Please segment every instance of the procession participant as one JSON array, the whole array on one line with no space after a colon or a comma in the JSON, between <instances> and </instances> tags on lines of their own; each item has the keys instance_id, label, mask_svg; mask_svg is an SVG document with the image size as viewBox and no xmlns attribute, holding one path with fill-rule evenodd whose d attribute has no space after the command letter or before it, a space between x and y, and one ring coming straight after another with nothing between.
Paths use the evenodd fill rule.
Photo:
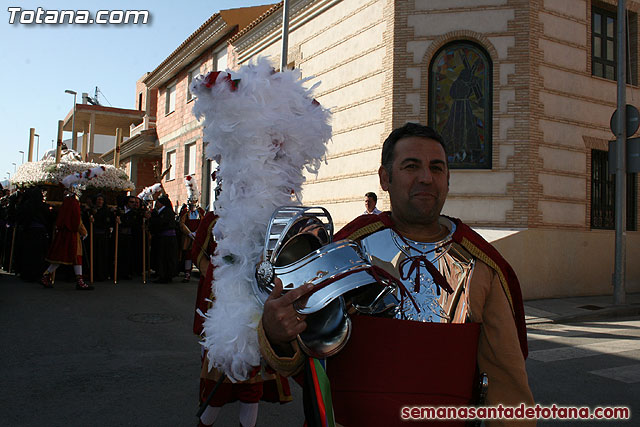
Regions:
<instances>
[{"instance_id":1,"label":"procession participant","mask_svg":"<svg viewBox=\"0 0 640 427\"><path fill-rule=\"evenodd\" d=\"M191 250L196 231L205 213L203 209L198 206L198 199L192 177L188 175L185 179L185 184L187 188L188 197L187 199L188 205L180 214L180 228L182 235L182 259L184 263L184 275L183 284L190 281L192 267L193 265L192 261Z\"/></svg>"},{"instance_id":2,"label":"procession participant","mask_svg":"<svg viewBox=\"0 0 640 427\"><path fill-rule=\"evenodd\" d=\"M87 221L93 222L93 236L92 240L93 244L93 275L94 281L103 281L107 279L112 272L112 267L110 261L112 258L109 249L110 230L115 224L114 214L109 207L105 205L105 200L103 194L99 194L92 197L92 204L87 211Z\"/></svg>"},{"instance_id":3,"label":"procession participant","mask_svg":"<svg viewBox=\"0 0 640 427\"><path fill-rule=\"evenodd\" d=\"M372 192L369 192L365 194L364 205L365 203L365 211L362 213L365 215L370 214L374 214L376 215L382 212L376 208L377 201L377 197L376 193Z\"/></svg>"},{"instance_id":4,"label":"procession participant","mask_svg":"<svg viewBox=\"0 0 640 427\"><path fill-rule=\"evenodd\" d=\"M144 248L145 264L145 269L149 270L152 278L157 278L157 267L156 256L159 251L157 246L157 242L152 239L150 235L149 222L145 220L145 226L144 235L141 227L139 239L140 243L138 250L141 256L140 263L142 268L142 248L143 234L146 247ZM153 206L153 202L159 195L162 190L162 183L156 183L145 188L136 196L136 206L140 206L139 212L141 217L149 219ZM156 170L155 165L153 170Z\"/></svg>"},{"instance_id":5,"label":"procession participant","mask_svg":"<svg viewBox=\"0 0 640 427\"><path fill-rule=\"evenodd\" d=\"M133 196L127 196L121 210L118 210L115 220L118 224L118 278L124 280L132 278L133 268L133 233L135 228L139 226L140 218L138 218L139 213L135 210L136 198Z\"/></svg>"},{"instance_id":6,"label":"procession participant","mask_svg":"<svg viewBox=\"0 0 640 427\"><path fill-rule=\"evenodd\" d=\"M142 204L142 200L138 197L133 197L134 201L132 209L136 212L134 224L132 224L132 238L133 242L132 249L132 272L134 275L138 275L142 274L142 264L143 226L142 228L145 209Z\"/></svg>"},{"instance_id":7,"label":"procession participant","mask_svg":"<svg viewBox=\"0 0 640 427\"><path fill-rule=\"evenodd\" d=\"M48 252L46 259L50 264L40 280L41 284L46 288L52 288L52 273L62 264L69 265L73 265L74 272L76 277L76 290L94 290L93 286L88 285L84 282L82 274L82 248L81 239L87 237L87 231L81 220L81 215L80 204L75 193L70 190L64 198L56 220L56 230L53 242Z\"/></svg>"},{"instance_id":8,"label":"procession participant","mask_svg":"<svg viewBox=\"0 0 640 427\"><path fill-rule=\"evenodd\" d=\"M17 222L17 208L22 198L22 190L18 190L5 196L6 204L6 223L4 245L4 256L2 261L4 270L10 273L14 272L17 261L16 241L19 241Z\"/></svg>"},{"instance_id":9,"label":"procession participant","mask_svg":"<svg viewBox=\"0 0 640 427\"><path fill-rule=\"evenodd\" d=\"M423 317L431 314L429 296L424 291L427 286L443 292L437 285L423 283L419 269L429 263L419 249L421 245L437 242L460 245L475 261L471 278L460 304L450 307L452 316L460 317L462 321L479 322L481 326L477 355L477 367L488 375L489 386L485 404L517 406L522 403L532 405L533 399L528 383L525 365L527 345L522 298L518 282L513 270L494 248L458 219L444 217L440 214L449 189L449 173L446 154L441 137L432 128L412 123L407 124L391 133L384 143L382 151L382 164L378 170L381 187L390 194L391 211L378 215L361 216L350 223L334 236L334 240L347 238L361 241L384 230L389 230L386 235L396 236L401 243L394 244L409 251L408 261L419 262L417 272L411 268L405 277L417 287L409 286L411 297L424 310L417 314L410 303L399 310L400 317L424 321L431 321ZM266 304L258 331L262 354L269 364L284 375L291 375L300 371L305 359L295 340L306 328L305 316L298 314L292 305L308 291L310 286L302 286L282 295L282 282L278 280ZM501 425L512 424L513 420L490 420L486 425ZM443 285L434 274L433 281L445 286L459 286L451 279ZM362 363L373 361L375 355L367 355ZM432 351L418 345L414 351ZM411 347L398 347L398 351L410 351ZM393 365L393 360L387 360L380 365ZM382 248L374 246L368 249L373 252ZM387 242L383 237L379 243L390 246Z\"/></svg>"},{"instance_id":10,"label":"procession participant","mask_svg":"<svg viewBox=\"0 0 640 427\"><path fill-rule=\"evenodd\" d=\"M18 270L22 279L28 281L38 281L47 266L45 259L49 245L49 233L52 221L52 210L44 201L42 190L37 187L32 187L25 190L23 198L17 208L17 221L21 238L16 243L15 251L18 255L14 264L19 263Z\"/></svg>"},{"instance_id":11,"label":"procession participant","mask_svg":"<svg viewBox=\"0 0 640 427\"><path fill-rule=\"evenodd\" d=\"M152 234L154 254L152 254L155 258L155 266L158 277L153 283L170 283L176 269L176 255L177 251L176 230L176 224L175 217L170 199L166 194L157 199L155 209L151 212L146 212L145 217L149 218L149 226Z\"/></svg>"},{"instance_id":12,"label":"procession participant","mask_svg":"<svg viewBox=\"0 0 640 427\"><path fill-rule=\"evenodd\" d=\"M239 399L240 403L239 417L241 426L249 426L254 425L257 418L259 401L287 403L292 400L288 380L273 372L261 374L257 368L251 378L247 381L231 383L228 378L221 384L199 419L199 426L204 427L213 425L222 407ZM196 310L194 318L193 331L197 336L202 336L204 315L215 298L212 288L212 284L215 266L210 262L216 246L213 230L217 217L212 210L205 214L196 231L190 255L195 262L200 272L196 301ZM220 378L221 374L217 369L208 370L208 360L203 348L201 359L202 366L200 378L200 390L199 397L201 406L206 401Z\"/></svg>"}]
</instances>

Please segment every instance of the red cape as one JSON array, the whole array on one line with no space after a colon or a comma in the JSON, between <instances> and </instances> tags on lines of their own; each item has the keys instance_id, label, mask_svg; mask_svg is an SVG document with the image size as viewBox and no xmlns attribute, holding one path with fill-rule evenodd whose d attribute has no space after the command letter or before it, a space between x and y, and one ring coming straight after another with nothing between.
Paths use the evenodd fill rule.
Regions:
<instances>
[{"instance_id":1,"label":"red cape","mask_svg":"<svg viewBox=\"0 0 640 427\"><path fill-rule=\"evenodd\" d=\"M66 196L63 201L56 220L56 232L52 243L47 254L46 260L51 263L71 265L77 265L82 263L79 253L79 242L78 231L81 223L80 208L79 202L75 196Z\"/></svg>"},{"instance_id":2,"label":"red cape","mask_svg":"<svg viewBox=\"0 0 640 427\"><path fill-rule=\"evenodd\" d=\"M482 261L495 271L498 275L510 305L516 326L521 350L526 360L528 353L528 349L524 308L519 282L513 269L493 246L459 219L447 217L456 224L456 230L452 237L454 241L462 246L474 256ZM381 229L394 227L389 211L376 215L363 215L353 220L334 235L334 240L348 239L353 240L358 240Z\"/></svg>"},{"instance_id":3,"label":"red cape","mask_svg":"<svg viewBox=\"0 0 640 427\"><path fill-rule=\"evenodd\" d=\"M215 250L216 244L213 238L212 229L215 224L217 217L213 212L208 212L200 221L192 247L191 254L191 258L199 267L199 257L212 255ZM213 277L213 267L210 263L206 272L200 271L200 279L198 285L196 301L196 312L194 316L193 330L194 334L198 335L202 334L204 318L197 312L198 308L202 313L206 313L209 307L209 303L207 300L211 298L211 284Z\"/></svg>"}]
</instances>

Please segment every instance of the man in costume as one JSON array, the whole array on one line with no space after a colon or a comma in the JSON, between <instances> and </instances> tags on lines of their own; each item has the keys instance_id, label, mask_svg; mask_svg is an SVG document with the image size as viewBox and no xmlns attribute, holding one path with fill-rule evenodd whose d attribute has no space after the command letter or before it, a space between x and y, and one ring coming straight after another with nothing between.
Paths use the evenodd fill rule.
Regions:
<instances>
[{"instance_id":1,"label":"man in costume","mask_svg":"<svg viewBox=\"0 0 640 427\"><path fill-rule=\"evenodd\" d=\"M263 374L257 369L248 381L232 383L228 378L221 384L211 399L207 402L207 406L199 420L199 427L212 426L224 405L240 400L239 422L242 427L250 427L256 425L259 401L287 403L292 399L287 379L272 372ZM196 312L194 317L193 332L200 337L203 332L203 315L210 307L211 303L215 298L213 294L212 285L214 266L210 261L216 247L213 230L217 217L212 210L204 215L195 233L190 256L196 263L200 272L196 302ZM208 371L208 360L203 348L199 396L200 405L205 403L221 376L220 372L215 369Z\"/></svg>"},{"instance_id":2,"label":"man in costume","mask_svg":"<svg viewBox=\"0 0 640 427\"><path fill-rule=\"evenodd\" d=\"M362 215L380 214L381 212L380 210L376 208L377 201L377 197L376 193L372 192L369 192L365 194L364 205L365 203L365 210Z\"/></svg>"},{"instance_id":3,"label":"man in costume","mask_svg":"<svg viewBox=\"0 0 640 427\"><path fill-rule=\"evenodd\" d=\"M136 203L136 197L132 196L127 196L121 210L118 210L115 220L118 224L118 278L124 280L132 278L134 262L134 257L138 254L134 252L133 235L135 230L141 228L141 219L139 216L139 211L135 209Z\"/></svg>"},{"instance_id":4,"label":"man in costume","mask_svg":"<svg viewBox=\"0 0 640 427\"><path fill-rule=\"evenodd\" d=\"M400 263L398 276L407 280L411 302L406 299L395 318L426 322L480 322L480 334L477 349L477 364L479 371L488 374L489 385L485 404L490 405L533 405L533 398L529 388L525 364L527 345L523 305L518 281L512 269L494 248L459 220L440 215L448 192L449 174L445 149L441 137L429 127L410 123L392 132L383 145L379 176L381 187L390 194L391 211L376 215L363 215L348 224L334 236L334 240L345 239L360 241L363 246L375 254L392 245L407 261ZM306 329L305 316L296 312L293 304L310 290L311 286L305 285L283 294L281 281L277 280L274 289L266 303L258 331L261 351L268 364L284 375L293 375L300 371L305 359L295 338ZM427 252L420 249L434 242L442 242L440 246L463 253L468 260L467 269L453 265L444 254L436 264L447 267L441 276L427 259ZM425 347L415 343L412 350L421 352L442 351L437 344ZM490 420L487 425L513 425L513 420ZM396 352L412 351L411 343L397 347ZM425 281L420 268L426 268L434 279ZM443 298L452 288L457 300ZM469 284L460 290L460 282ZM397 337L405 339L401 330Z\"/></svg>"},{"instance_id":5,"label":"man in costume","mask_svg":"<svg viewBox=\"0 0 640 427\"><path fill-rule=\"evenodd\" d=\"M192 261L191 250L196 231L205 213L203 209L197 205L198 199L194 191L192 190L189 195L187 208L180 215L180 228L182 235L182 258L184 261L184 277L183 282L187 284L190 280L193 263ZM187 180L187 189L189 189L189 184L193 180L191 176L188 176L189 180Z\"/></svg>"},{"instance_id":6,"label":"man in costume","mask_svg":"<svg viewBox=\"0 0 640 427\"><path fill-rule=\"evenodd\" d=\"M41 279L41 284L46 288L53 288L52 275L61 264L69 265L73 265L74 272L76 277L76 290L94 290L93 286L88 285L84 282L82 274L82 239L86 237L88 233L81 220L81 213L80 204L77 197L73 192L69 192L65 197L59 210L56 222L56 230L53 242L47 255L46 259L50 264Z\"/></svg>"},{"instance_id":7,"label":"man in costume","mask_svg":"<svg viewBox=\"0 0 640 427\"><path fill-rule=\"evenodd\" d=\"M171 201L167 195L163 195L157 199L155 209L151 212L146 212L145 215L149 220L149 227L152 234L153 243L152 244L152 255L155 261L155 267L158 277L153 283L169 283L174 275L176 268L176 255L177 251L176 228L176 222Z\"/></svg>"},{"instance_id":8,"label":"man in costume","mask_svg":"<svg viewBox=\"0 0 640 427\"><path fill-rule=\"evenodd\" d=\"M93 245L93 277L94 281L104 281L113 273L111 260L113 258L110 252L110 231L114 224L114 214L105 203L104 195L98 194L91 198L91 204L85 212L85 222L89 222L93 223L92 229L93 233L92 239Z\"/></svg>"},{"instance_id":9,"label":"man in costume","mask_svg":"<svg viewBox=\"0 0 640 427\"><path fill-rule=\"evenodd\" d=\"M15 251L20 254L15 258L20 264L17 269L24 281L38 281L47 266L45 259L50 242L49 235L53 221L51 208L44 202L42 190L36 186L26 189L21 202L17 208L17 222L19 229L20 240L16 244Z\"/></svg>"}]
</instances>

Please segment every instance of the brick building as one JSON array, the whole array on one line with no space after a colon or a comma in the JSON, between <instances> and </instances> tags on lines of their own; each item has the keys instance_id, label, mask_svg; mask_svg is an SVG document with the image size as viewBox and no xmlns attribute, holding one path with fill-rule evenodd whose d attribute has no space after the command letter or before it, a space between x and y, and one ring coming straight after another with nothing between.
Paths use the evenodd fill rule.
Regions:
<instances>
[{"instance_id":1,"label":"brick building","mask_svg":"<svg viewBox=\"0 0 640 427\"><path fill-rule=\"evenodd\" d=\"M308 175L303 190L304 204L326 206L339 227L363 211L363 193L377 191L380 209L389 209L388 199L379 187L377 174L382 143L388 132L410 120L435 126L447 140L451 172L450 193L443 213L462 218L498 247L519 274L525 298L610 293L614 251L612 177L606 170L607 141L613 138L608 122L616 106L615 57L615 1L573 0L291 0L288 63L322 84L316 90L315 99L332 110L333 137L326 161L317 175ZM206 207L212 202L209 174L213 165L204 158L201 124L192 115L192 97L187 88L194 75L245 65L259 56L270 56L276 69L280 63L282 3L275 5L222 11L213 15L150 73L141 78L137 86L137 106L145 105L145 118L121 148L121 162L134 177L160 159L164 168L172 167L163 184L174 202L183 203L187 196L182 177L193 174L202 193L201 204ZM640 252L638 178L634 175L628 178L627 291L640 290L640 265L631 261ZM627 87L627 103L640 105L638 81L638 1L628 0L629 77Z\"/></svg>"},{"instance_id":2,"label":"brick building","mask_svg":"<svg viewBox=\"0 0 640 427\"><path fill-rule=\"evenodd\" d=\"M138 194L146 187L155 184L162 166L162 148L159 144L156 131L157 89L150 89L142 82L150 73L146 73L136 83L135 101L136 109L144 115L139 123L132 123L127 130L129 136L120 144L119 159L119 167L125 170L136 187L132 194ZM100 156L104 162L114 164L115 148Z\"/></svg>"},{"instance_id":3,"label":"brick building","mask_svg":"<svg viewBox=\"0 0 640 427\"><path fill-rule=\"evenodd\" d=\"M204 158L204 146L202 138L202 124L196 120L192 112L194 96L187 90L192 79L198 75L227 68L227 40L257 18L272 6L261 6L224 10L214 14L159 65L140 81L147 91L157 94L155 131L164 169L171 168L163 181L163 186L177 207L186 201L187 193L183 178L188 175L193 176L201 193L200 202L203 207L208 208L213 200L210 175L214 165Z\"/></svg>"},{"instance_id":4,"label":"brick building","mask_svg":"<svg viewBox=\"0 0 640 427\"><path fill-rule=\"evenodd\" d=\"M377 173L382 142L390 130L410 120L433 125L447 138L451 175L450 193L443 212L469 222L503 252L519 274L526 298L610 293L614 250L612 176L606 173L607 140L613 139L608 123L616 105L615 58L615 1L569 0L398 0L300 0L291 2L288 62L321 83L314 96L333 112L333 136L327 161L317 176L309 175L303 190L304 204L327 206L339 226L362 212L364 192L377 191L382 209L389 208L388 200L379 187ZM260 56L271 56L275 67L279 64L282 5L278 4L230 39L229 68L236 68ZM627 290L640 290L640 264L632 262L640 250L637 176L629 176L627 251ZM627 1L630 62L626 102L639 105L637 16L640 1Z\"/></svg>"}]
</instances>

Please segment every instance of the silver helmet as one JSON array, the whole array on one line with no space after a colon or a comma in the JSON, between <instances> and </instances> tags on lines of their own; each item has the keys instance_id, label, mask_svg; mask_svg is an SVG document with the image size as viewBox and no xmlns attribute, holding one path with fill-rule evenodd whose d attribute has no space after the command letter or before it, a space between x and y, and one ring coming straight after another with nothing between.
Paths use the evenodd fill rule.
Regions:
<instances>
[{"instance_id":1,"label":"silver helmet","mask_svg":"<svg viewBox=\"0 0 640 427\"><path fill-rule=\"evenodd\" d=\"M369 314L375 314L395 309L395 302L389 303L388 298L395 289L394 285L372 273L373 267L369 257L356 242L348 240L333 241L333 224L329 212L321 207L281 207L274 212L268 225L262 262L257 266L254 292L259 302L263 305L273 289L276 276L282 280L284 292L290 291L306 283L314 284L307 298L296 301L294 308L300 313L306 315L307 329L298 336L298 342L306 353L314 357L328 357L341 350L349 338L352 323L347 314L347 305L352 306L358 311Z\"/></svg>"}]
</instances>

